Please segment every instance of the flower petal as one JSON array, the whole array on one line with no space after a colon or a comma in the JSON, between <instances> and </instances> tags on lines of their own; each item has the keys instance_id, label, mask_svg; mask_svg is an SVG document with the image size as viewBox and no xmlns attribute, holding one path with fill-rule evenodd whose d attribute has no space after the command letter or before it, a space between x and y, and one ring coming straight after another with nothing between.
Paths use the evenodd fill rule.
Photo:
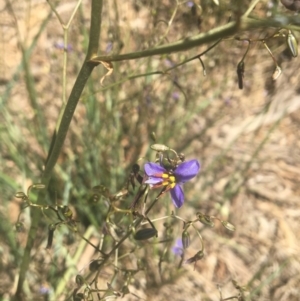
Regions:
<instances>
[{"instance_id":1,"label":"flower petal","mask_svg":"<svg viewBox=\"0 0 300 301\"><path fill-rule=\"evenodd\" d=\"M164 167L160 166L160 165L155 163L149 162L144 165L145 174L146 172L147 176L150 176L159 177L159 175L166 171Z\"/></svg>"},{"instance_id":2,"label":"flower petal","mask_svg":"<svg viewBox=\"0 0 300 301\"><path fill-rule=\"evenodd\" d=\"M188 161L182 163L178 166L174 172L174 173L176 177L177 183L184 183L188 181L197 175L200 169L200 164L196 159Z\"/></svg>"},{"instance_id":3,"label":"flower petal","mask_svg":"<svg viewBox=\"0 0 300 301\"><path fill-rule=\"evenodd\" d=\"M163 179L162 178L150 177L145 181L145 184L153 185L157 184L162 183Z\"/></svg>"},{"instance_id":4,"label":"flower petal","mask_svg":"<svg viewBox=\"0 0 300 301\"><path fill-rule=\"evenodd\" d=\"M182 256L183 256L183 250L182 239L180 238L179 237L176 241L175 245L172 247L172 251L175 255Z\"/></svg>"},{"instance_id":5,"label":"flower petal","mask_svg":"<svg viewBox=\"0 0 300 301\"><path fill-rule=\"evenodd\" d=\"M179 208L183 205L184 201L184 194L182 188L181 189L180 185L176 185L173 189L170 190L171 197L174 205L175 207Z\"/></svg>"}]
</instances>

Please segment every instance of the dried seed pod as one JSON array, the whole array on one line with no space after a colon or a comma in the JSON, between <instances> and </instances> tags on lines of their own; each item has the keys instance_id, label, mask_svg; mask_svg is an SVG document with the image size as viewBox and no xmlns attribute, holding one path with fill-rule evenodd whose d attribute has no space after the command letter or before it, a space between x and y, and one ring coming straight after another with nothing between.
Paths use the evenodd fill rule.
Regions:
<instances>
[{"instance_id":1,"label":"dried seed pod","mask_svg":"<svg viewBox=\"0 0 300 301\"><path fill-rule=\"evenodd\" d=\"M286 38L286 42L289 50L291 54L293 57L297 57L298 55L298 44L296 39L293 33L289 30L288 34Z\"/></svg>"},{"instance_id":2,"label":"dried seed pod","mask_svg":"<svg viewBox=\"0 0 300 301\"><path fill-rule=\"evenodd\" d=\"M104 260L99 259L97 260L90 261L92 262L89 264L89 270L93 272L98 270L98 269L103 261Z\"/></svg>"},{"instance_id":3,"label":"dried seed pod","mask_svg":"<svg viewBox=\"0 0 300 301\"><path fill-rule=\"evenodd\" d=\"M199 260L201 260L204 256L204 254L202 250L201 250L198 252L192 257L186 260L185 263L189 264L191 263L195 263Z\"/></svg>"},{"instance_id":4,"label":"dried seed pod","mask_svg":"<svg viewBox=\"0 0 300 301\"><path fill-rule=\"evenodd\" d=\"M244 61L242 61L238 63L237 67L238 83L239 89L243 89L243 85L244 71Z\"/></svg>"},{"instance_id":5,"label":"dried seed pod","mask_svg":"<svg viewBox=\"0 0 300 301\"><path fill-rule=\"evenodd\" d=\"M134 235L134 239L137 240L145 240L151 238L155 236L157 236L157 230L153 228L143 228L145 229L138 230Z\"/></svg>"},{"instance_id":6,"label":"dried seed pod","mask_svg":"<svg viewBox=\"0 0 300 301\"><path fill-rule=\"evenodd\" d=\"M54 232L56 228L56 225L54 224L50 224L48 228L48 239L46 249L50 249L52 245L53 240Z\"/></svg>"}]
</instances>

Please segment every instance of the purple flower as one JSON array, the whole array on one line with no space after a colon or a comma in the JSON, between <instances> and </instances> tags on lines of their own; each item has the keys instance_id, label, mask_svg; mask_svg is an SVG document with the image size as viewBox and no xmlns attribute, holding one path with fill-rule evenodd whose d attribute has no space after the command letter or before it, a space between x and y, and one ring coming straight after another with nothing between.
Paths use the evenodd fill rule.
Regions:
<instances>
[{"instance_id":1,"label":"purple flower","mask_svg":"<svg viewBox=\"0 0 300 301\"><path fill-rule=\"evenodd\" d=\"M178 100L180 96L179 92L177 91L172 93L172 97L174 100Z\"/></svg>"},{"instance_id":2,"label":"purple flower","mask_svg":"<svg viewBox=\"0 0 300 301\"><path fill-rule=\"evenodd\" d=\"M184 194L181 185L186 182L195 177L198 173L200 169L200 163L196 160L191 160L179 164L175 170L167 170L162 166L158 164L149 162L145 164L144 169L146 174L149 178L144 182L150 185L151 188L157 188L161 187L166 186L166 191L170 191L171 197L175 207L179 208L183 205L184 201Z\"/></svg>"},{"instance_id":3,"label":"purple flower","mask_svg":"<svg viewBox=\"0 0 300 301\"><path fill-rule=\"evenodd\" d=\"M56 42L55 44L54 42L54 47L60 50L65 50L67 52L71 52L72 50L73 49L71 44L69 44L65 47L64 48L64 43L62 42Z\"/></svg>"},{"instance_id":4,"label":"purple flower","mask_svg":"<svg viewBox=\"0 0 300 301\"><path fill-rule=\"evenodd\" d=\"M113 43L112 42L108 42L106 46L106 48L105 52L107 53L111 52L111 51L113 47Z\"/></svg>"},{"instance_id":5,"label":"purple flower","mask_svg":"<svg viewBox=\"0 0 300 301\"><path fill-rule=\"evenodd\" d=\"M44 285L42 285L39 289L40 294L45 295L49 295L51 290L50 289L48 285L46 284Z\"/></svg>"},{"instance_id":6,"label":"purple flower","mask_svg":"<svg viewBox=\"0 0 300 301\"><path fill-rule=\"evenodd\" d=\"M172 252L176 255L182 257L184 252L183 246L182 243L182 239L180 238L178 238L175 243L175 244L172 248Z\"/></svg>"},{"instance_id":7,"label":"purple flower","mask_svg":"<svg viewBox=\"0 0 300 301\"><path fill-rule=\"evenodd\" d=\"M195 5L193 1L189 1L185 4L190 8L193 7Z\"/></svg>"}]
</instances>

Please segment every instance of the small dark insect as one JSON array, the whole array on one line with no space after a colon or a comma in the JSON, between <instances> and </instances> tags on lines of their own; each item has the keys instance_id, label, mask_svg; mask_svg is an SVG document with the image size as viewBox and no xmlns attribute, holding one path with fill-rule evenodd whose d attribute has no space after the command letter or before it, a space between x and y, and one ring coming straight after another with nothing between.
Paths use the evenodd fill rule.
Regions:
<instances>
[{"instance_id":1,"label":"small dark insect","mask_svg":"<svg viewBox=\"0 0 300 301\"><path fill-rule=\"evenodd\" d=\"M130 183L132 187L134 190L135 188L135 180L140 184L142 183L143 177L139 174L140 168L141 167L137 164L134 164L132 167L130 174L128 178L126 187L128 191Z\"/></svg>"}]
</instances>

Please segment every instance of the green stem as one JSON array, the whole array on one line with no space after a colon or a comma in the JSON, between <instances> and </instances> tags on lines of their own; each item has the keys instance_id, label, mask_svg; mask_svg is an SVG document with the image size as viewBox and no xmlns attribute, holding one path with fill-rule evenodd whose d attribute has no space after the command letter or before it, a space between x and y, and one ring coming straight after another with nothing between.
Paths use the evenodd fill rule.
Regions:
<instances>
[{"instance_id":1,"label":"green stem","mask_svg":"<svg viewBox=\"0 0 300 301\"><path fill-rule=\"evenodd\" d=\"M222 26L213 29L207 32L172 43L141 51L118 55L97 56L92 59L93 62L108 62L128 60L136 59L158 55L168 54L175 52L184 51L195 47L222 39L235 34L257 28L279 27L279 28L283 27L299 31L300 30L299 26L286 25L294 23L299 25L299 21L292 17L282 16L271 19L265 19L243 18L239 19L238 22L234 21Z\"/></svg>"},{"instance_id":2,"label":"green stem","mask_svg":"<svg viewBox=\"0 0 300 301\"><path fill-rule=\"evenodd\" d=\"M93 284L91 283L96 283L99 275L101 271L101 268L102 267L107 263L110 258L115 252L129 236L133 233L133 229L134 229L140 225L145 218L144 216L141 216L137 218L137 219L133 224L133 225L129 231L120 239L105 257L104 257L102 263L101 261L101 267L100 267L99 268L93 279L90 283L91 286ZM146 216L156 203L161 195L161 192L152 202L149 206L145 212L145 216ZM86 280L90 278L90 276L94 273L90 273L86 278Z\"/></svg>"},{"instance_id":3,"label":"green stem","mask_svg":"<svg viewBox=\"0 0 300 301\"><path fill-rule=\"evenodd\" d=\"M187 50L194 47L211 42L215 41L222 38L232 35L236 32L236 22L231 22L223 26L213 29L208 32L188 38L172 43L141 51L118 55L114 55L102 56L94 57L92 61L96 62L105 61L119 61L135 59L147 57L155 55L169 54L169 53Z\"/></svg>"},{"instance_id":4,"label":"green stem","mask_svg":"<svg viewBox=\"0 0 300 301\"><path fill-rule=\"evenodd\" d=\"M101 23L102 6L103 2L102 0L92 0L91 15L90 38L87 56L80 71L72 90L67 103L58 129L55 133L49 153L44 172L42 176L41 183L45 184L47 188L53 169L56 163L64 143L65 138L67 133L77 105L83 90L90 75L96 65L88 62L92 57L92 56L97 54L99 42ZM41 218L41 210L32 210L32 223L28 235L27 243L25 249L20 269L19 278L17 289L15 296L15 300L24 300L23 291L23 286L30 261L30 254L34 244L39 222ZM38 196L38 203L42 203L44 201L46 193L46 189L41 191Z\"/></svg>"},{"instance_id":5,"label":"green stem","mask_svg":"<svg viewBox=\"0 0 300 301\"><path fill-rule=\"evenodd\" d=\"M247 17L253 10L257 4L260 0L252 0L252 1L249 6L247 10L244 14L243 17Z\"/></svg>"}]
</instances>

